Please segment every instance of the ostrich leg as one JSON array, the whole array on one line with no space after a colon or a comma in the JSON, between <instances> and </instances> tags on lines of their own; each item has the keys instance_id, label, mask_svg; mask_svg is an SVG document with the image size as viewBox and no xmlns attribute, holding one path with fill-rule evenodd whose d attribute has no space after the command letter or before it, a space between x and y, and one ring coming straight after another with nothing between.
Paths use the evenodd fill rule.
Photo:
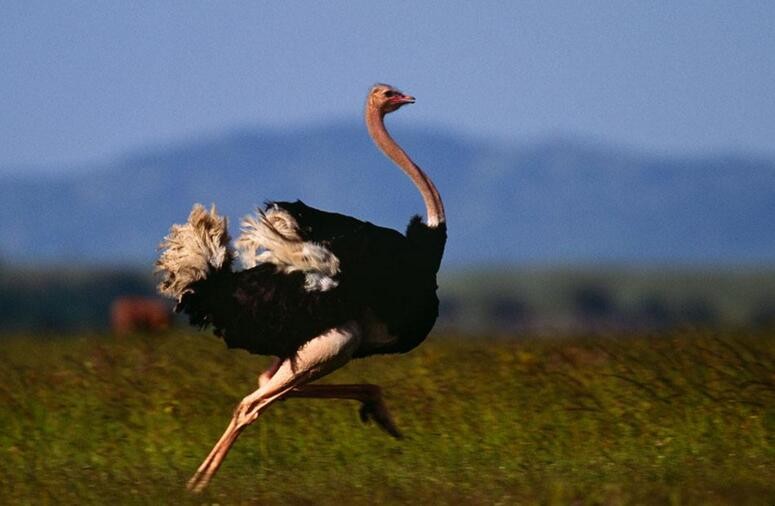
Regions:
<instances>
[{"instance_id":1,"label":"ostrich leg","mask_svg":"<svg viewBox=\"0 0 775 506\"><path fill-rule=\"evenodd\" d=\"M383 400L381 387L373 384L328 384L324 385L304 384L293 389L283 396L283 400L290 397L305 398L323 398L356 400L362 403L359 413L362 421L366 423L372 420L383 430L393 437L400 439L402 435L396 426ZM280 367L281 362L278 358L274 358L269 368L260 375L258 379L259 387L265 385L274 375Z\"/></svg>"},{"instance_id":2,"label":"ostrich leg","mask_svg":"<svg viewBox=\"0 0 775 506\"><path fill-rule=\"evenodd\" d=\"M339 368L349 361L360 340L360 329L356 323L351 322L326 332L308 342L293 357L283 360L274 374L266 383L240 402L226 430L188 483L188 490L199 492L204 489L217 471L232 446L242 431L249 425L256 421L259 416L269 405L297 387L321 377Z\"/></svg>"},{"instance_id":3,"label":"ostrich leg","mask_svg":"<svg viewBox=\"0 0 775 506\"><path fill-rule=\"evenodd\" d=\"M283 398L297 397L302 398L323 398L348 399L360 401L362 405L359 411L361 419L364 423L373 420L379 427L392 436L398 439L402 437L391 416L384 402L381 389L378 385L370 384L305 384L288 392Z\"/></svg>"}]
</instances>

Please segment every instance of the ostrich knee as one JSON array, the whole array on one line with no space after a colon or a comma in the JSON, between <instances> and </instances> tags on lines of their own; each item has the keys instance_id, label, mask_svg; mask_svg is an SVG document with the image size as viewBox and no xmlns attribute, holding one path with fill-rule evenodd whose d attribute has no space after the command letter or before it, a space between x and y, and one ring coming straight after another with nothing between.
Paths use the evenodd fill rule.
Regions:
<instances>
[{"instance_id":1,"label":"ostrich knee","mask_svg":"<svg viewBox=\"0 0 775 506\"><path fill-rule=\"evenodd\" d=\"M270 379L275 375L279 368L282 363L281 359L277 357L272 357L272 362L268 368L262 373L258 377L258 384L259 388L260 388L267 384Z\"/></svg>"}]
</instances>

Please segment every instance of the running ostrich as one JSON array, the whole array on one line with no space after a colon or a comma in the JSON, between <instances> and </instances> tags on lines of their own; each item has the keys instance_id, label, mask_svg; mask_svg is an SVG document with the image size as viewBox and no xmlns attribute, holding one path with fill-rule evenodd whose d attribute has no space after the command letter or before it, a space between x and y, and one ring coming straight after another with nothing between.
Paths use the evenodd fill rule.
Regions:
<instances>
[{"instance_id":1,"label":"running ostrich","mask_svg":"<svg viewBox=\"0 0 775 506\"><path fill-rule=\"evenodd\" d=\"M300 202L270 202L254 216L244 218L235 251L231 250L226 218L195 204L186 224L173 226L162 244L156 271L161 272L160 293L177 300L176 311L187 313L192 324L204 327L211 325L228 346L275 357L272 366L259 376L259 388L240 401L226 430L187 485L190 490L200 492L212 478L241 432L275 401L289 397L354 399L361 402L360 415L364 422L371 420L393 437L401 437L382 399L380 387L370 384L330 385L309 384L346 364L349 360L377 354L403 353L412 350L426 338L438 317L437 276L446 240L445 214L440 195L429 178L391 137L384 127L384 116L416 100L389 85L377 84L368 92L364 121L375 144L412 179L422 196L428 216L425 224L418 215L410 220L405 234L340 214L318 210ZM233 258L239 258L246 270L232 271Z\"/></svg>"}]
</instances>

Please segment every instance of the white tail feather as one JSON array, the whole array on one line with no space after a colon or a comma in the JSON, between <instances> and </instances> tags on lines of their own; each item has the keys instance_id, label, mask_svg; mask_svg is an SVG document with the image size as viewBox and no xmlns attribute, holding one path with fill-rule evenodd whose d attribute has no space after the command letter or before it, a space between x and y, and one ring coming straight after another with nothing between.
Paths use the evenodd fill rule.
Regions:
<instances>
[{"instance_id":1,"label":"white tail feather","mask_svg":"<svg viewBox=\"0 0 775 506\"><path fill-rule=\"evenodd\" d=\"M158 286L158 291L165 296L180 300L184 294L191 291L190 284L206 278L212 269L228 268L234 255L229 246L227 219L218 215L214 205L209 212L201 204L195 204L186 223L173 225L160 246L162 252L156 264L156 272L164 276Z\"/></svg>"},{"instance_id":2,"label":"white tail feather","mask_svg":"<svg viewBox=\"0 0 775 506\"><path fill-rule=\"evenodd\" d=\"M242 232L236 243L239 258L245 268L251 268L260 263L273 263L287 272L300 271L305 273L305 289L325 291L338 285L332 277L339 273L339 260L330 250L319 244L302 240L299 233L299 227L294 217L279 207L275 206L264 212L259 211L257 215L245 217L241 224Z\"/></svg>"}]
</instances>

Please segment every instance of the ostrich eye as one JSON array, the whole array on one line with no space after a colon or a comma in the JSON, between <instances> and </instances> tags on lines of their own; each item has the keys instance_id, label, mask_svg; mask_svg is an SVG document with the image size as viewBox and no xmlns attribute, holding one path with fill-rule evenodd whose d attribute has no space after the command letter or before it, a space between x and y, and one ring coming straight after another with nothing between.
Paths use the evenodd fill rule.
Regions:
<instances>
[{"instance_id":1,"label":"ostrich eye","mask_svg":"<svg viewBox=\"0 0 775 506\"><path fill-rule=\"evenodd\" d=\"M389 97L388 98L392 97L396 95L396 92L392 90L388 90L384 92L385 97Z\"/></svg>"}]
</instances>

